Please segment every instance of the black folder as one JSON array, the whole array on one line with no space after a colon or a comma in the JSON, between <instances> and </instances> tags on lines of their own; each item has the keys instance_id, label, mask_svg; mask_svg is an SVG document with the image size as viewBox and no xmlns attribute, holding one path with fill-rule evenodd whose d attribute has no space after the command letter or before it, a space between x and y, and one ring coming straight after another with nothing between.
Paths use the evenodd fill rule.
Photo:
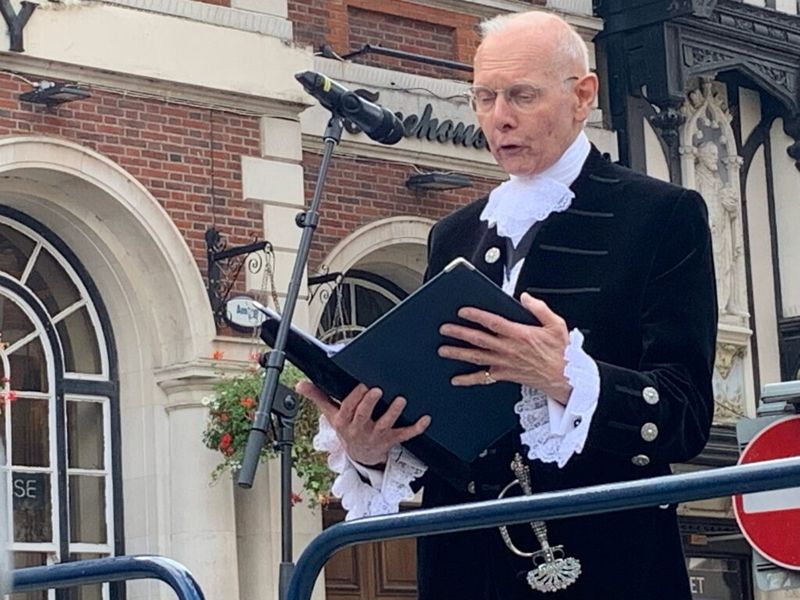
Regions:
<instances>
[{"instance_id":1,"label":"black folder","mask_svg":"<svg viewBox=\"0 0 800 600\"><path fill-rule=\"evenodd\" d=\"M453 386L449 381L456 375L480 370L479 366L440 357L436 351L443 345L459 345L458 341L441 336L439 329L443 323L450 322L476 326L457 317L458 309L467 306L476 307L525 324L539 324L531 313L463 258L458 258L332 356L296 331L289 333L286 351L287 358L299 368L319 387L335 399L342 399L360 382L383 389L383 397L376 408L375 417L383 413L391 400L400 395L408 400L397 426L409 425L425 414L431 415L431 424L422 435L407 442L405 446L436 472L447 479L459 481L469 478L470 467L480 453L515 428L519 420L512 407L520 400L520 385L507 382L465 387ZM261 338L269 345L274 344L279 322L269 317L262 326Z\"/></svg>"}]
</instances>

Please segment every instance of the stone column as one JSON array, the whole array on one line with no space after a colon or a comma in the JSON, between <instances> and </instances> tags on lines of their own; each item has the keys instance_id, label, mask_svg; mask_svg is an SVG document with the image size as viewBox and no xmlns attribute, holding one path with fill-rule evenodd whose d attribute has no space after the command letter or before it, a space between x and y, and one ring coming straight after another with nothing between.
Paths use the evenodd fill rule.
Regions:
<instances>
[{"instance_id":1,"label":"stone column","mask_svg":"<svg viewBox=\"0 0 800 600\"><path fill-rule=\"evenodd\" d=\"M165 471L169 471L168 490L169 556L187 566L197 578L208 600L239 599L238 567L233 490L233 485L228 478L222 478L215 484L211 484L210 474L218 461L217 456L203 445L202 436L208 413L202 402L203 397L209 395L215 376L210 366L184 367L161 373L159 385L167 395L166 409L167 415L168 454L164 457Z\"/></svg>"}]
</instances>

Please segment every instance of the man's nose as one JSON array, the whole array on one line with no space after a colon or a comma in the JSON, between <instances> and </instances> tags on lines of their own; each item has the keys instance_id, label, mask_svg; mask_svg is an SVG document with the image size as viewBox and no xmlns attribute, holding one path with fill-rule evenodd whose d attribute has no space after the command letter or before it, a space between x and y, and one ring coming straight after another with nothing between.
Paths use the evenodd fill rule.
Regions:
<instances>
[{"instance_id":1,"label":"man's nose","mask_svg":"<svg viewBox=\"0 0 800 600\"><path fill-rule=\"evenodd\" d=\"M494 125L496 129L504 130L515 127L517 123L517 113L513 106L509 103L504 94L497 94L493 108Z\"/></svg>"}]
</instances>

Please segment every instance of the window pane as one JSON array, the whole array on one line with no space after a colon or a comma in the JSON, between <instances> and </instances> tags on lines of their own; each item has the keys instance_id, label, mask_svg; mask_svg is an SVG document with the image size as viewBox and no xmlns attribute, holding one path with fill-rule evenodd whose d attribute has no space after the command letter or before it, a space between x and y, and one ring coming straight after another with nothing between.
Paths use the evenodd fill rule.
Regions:
<instances>
[{"instance_id":1,"label":"window pane","mask_svg":"<svg viewBox=\"0 0 800 600\"><path fill-rule=\"evenodd\" d=\"M103 584L96 584L92 585L85 585L80 587L67 589L67 598L70 600L102 600L103 596L102 594Z\"/></svg>"},{"instance_id":2,"label":"window pane","mask_svg":"<svg viewBox=\"0 0 800 600\"><path fill-rule=\"evenodd\" d=\"M107 542L105 518L105 478L101 476L71 475L69 479L70 540L74 542L89 543L103 543Z\"/></svg>"},{"instance_id":3,"label":"window pane","mask_svg":"<svg viewBox=\"0 0 800 600\"><path fill-rule=\"evenodd\" d=\"M15 542L52 542L52 515L50 475L45 473L28 473L12 472L12 481L14 537Z\"/></svg>"},{"instance_id":4,"label":"window pane","mask_svg":"<svg viewBox=\"0 0 800 600\"><path fill-rule=\"evenodd\" d=\"M88 585L67 589L67 595L70 600L102 600L102 594L103 584L96 584L94 585ZM104 558L106 555L88 553L74 553L70 555L70 560L74 561Z\"/></svg>"},{"instance_id":5,"label":"window pane","mask_svg":"<svg viewBox=\"0 0 800 600\"><path fill-rule=\"evenodd\" d=\"M21 233L6 225L0 225L0 270L7 273L16 279L20 278L35 246L35 242Z\"/></svg>"},{"instance_id":6,"label":"window pane","mask_svg":"<svg viewBox=\"0 0 800 600\"><path fill-rule=\"evenodd\" d=\"M33 269L27 283L30 288L43 303L51 315L55 315L80 299L80 295L77 289L68 276L64 269L48 251L43 249L40 254Z\"/></svg>"},{"instance_id":7,"label":"window pane","mask_svg":"<svg viewBox=\"0 0 800 600\"><path fill-rule=\"evenodd\" d=\"M2 333L2 341L10 346L35 330L34 324L30 320L14 301L7 297L0 295L0 305L3 309L0 313L0 333Z\"/></svg>"},{"instance_id":8,"label":"window pane","mask_svg":"<svg viewBox=\"0 0 800 600\"><path fill-rule=\"evenodd\" d=\"M364 327L367 327L393 307L395 303L383 295L376 291L364 287L358 286L356 289L356 311L358 324Z\"/></svg>"},{"instance_id":9,"label":"window pane","mask_svg":"<svg viewBox=\"0 0 800 600\"><path fill-rule=\"evenodd\" d=\"M14 552L14 565L15 569L37 566L43 566L47 564L47 556L45 553L23 552ZM10 595L11 600L47 600L47 590L33 592L19 593Z\"/></svg>"},{"instance_id":10,"label":"window pane","mask_svg":"<svg viewBox=\"0 0 800 600\"><path fill-rule=\"evenodd\" d=\"M12 389L19 391L48 392L47 364L41 340L38 336L16 350L9 356L11 372L10 376Z\"/></svg>"},{"instance_id":11,"label":"window pane","mask_svg":"<svg viewBox=\"0 0 800 600\"><path fill-rule=\"evenodd\" d=\"M333 329L337 329L349 324L351 312L351 290L349 284L344 283L337 286L331 295L324 309L321 319L319 327L320 334L324 334ZM344 335L335 335L322 338L327 342L336 342L344 339Z\"/></svg>"},{"instance_id":12,"label":"window pane","mask_svg":"<svg viewBox=\"0 0 800 600\"><path fill-rule=\"evenodd\" d=\"M49 452L49 401L45 399L18 398L11 404L12 444L12 456L11 465L18 466L48 467L50 463Z\"/></svg>"},{"instance_id":13,"label":"window pane","mask_svg":"<svg viewBox=\"0 0 800 600\"><path fill-rule=\"evenodd\" d=\"M68 428L67 435L69 468L104 469L104 459L103 455L104 445L103 412L102 404L95 402L82 402L68 401L67 406L67 420Z\"/></svg>"},{"instance_id":14,"label":"window pane","mask_svg":"<svg viewBox=\"0 0 800 600\"><path fill-rule=\"evenodd\" d=\"M101 372L100 354L94 328L88 314L88 310L84 307L68 316L57 324L57 330L62 343L62 347L64 352L65 370L71 372L97 374Z\"/></svg>"}]
</instances>

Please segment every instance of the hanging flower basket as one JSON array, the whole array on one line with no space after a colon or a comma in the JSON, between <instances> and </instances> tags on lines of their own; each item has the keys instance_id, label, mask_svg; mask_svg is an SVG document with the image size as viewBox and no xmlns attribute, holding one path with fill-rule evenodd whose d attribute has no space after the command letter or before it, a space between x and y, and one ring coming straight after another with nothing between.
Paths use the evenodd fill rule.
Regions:
<instances>
[{"instance_id":1,"label":"hanging flower basket","mask_svg":"<svg viewBox=\"0 0 800 600\"><path fill-rule=\"evenodd\" d=\"M214 387L214 393L202 401L209 409L209 418L202 437L205 446L220 453L221 461L211 473L212 480L216 481L227 471L235 475L241 467L248 438L264 377L262 369L253 368L243 373L221 379ZM313 450L312 441L318 427L319 412L311 401L300 397L300 408L295 421L295 436L292 452L294 467L303 482L303 488L311 507L327 504L334 475L327 466L327 454ZM295 366L287 363L281 376L280 383L291 389L304 376ZM262 450L261 461L278 456L268 442ZM293 494L294 503L303 501L303 495Z\"/></svg>"}]
</instances>

